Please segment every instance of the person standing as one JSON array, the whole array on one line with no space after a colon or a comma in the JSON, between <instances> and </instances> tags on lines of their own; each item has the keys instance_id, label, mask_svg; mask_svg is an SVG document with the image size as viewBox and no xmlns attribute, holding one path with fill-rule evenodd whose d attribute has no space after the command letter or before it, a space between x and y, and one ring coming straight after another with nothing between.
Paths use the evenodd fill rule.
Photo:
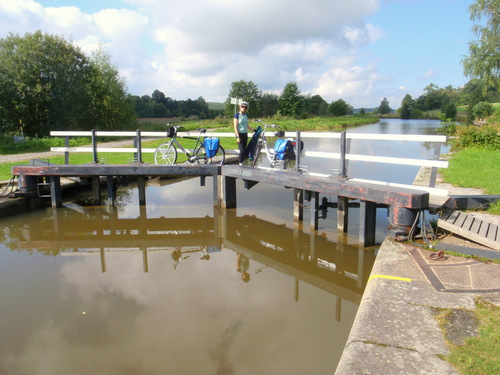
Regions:
<instances>
[{"instance_id":1,"label":"person standing","mask_svg":"<svg viewBox=\"0 0 500 375\"><path fill-rule=\"evenodd\" d=\"M242 101L240 105L240 111L234 115L233 123L234 125L234 130L239 150L239 165L241 166L247 155L248 130L254 131L248 124L248 118L247 114L248 106L248 102Z\"/></svg>"}]
</instances>

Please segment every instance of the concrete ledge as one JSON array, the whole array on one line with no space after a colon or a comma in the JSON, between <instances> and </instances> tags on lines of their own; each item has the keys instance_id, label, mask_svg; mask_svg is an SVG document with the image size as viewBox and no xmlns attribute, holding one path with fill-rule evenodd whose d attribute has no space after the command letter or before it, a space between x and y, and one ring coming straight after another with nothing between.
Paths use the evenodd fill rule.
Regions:
<instances>
[{"instance_id":1,"label":"concrete ledge","mask_svg":"<svg viewBox=\"0 0 500 375\"><path fill-rule=\"evenodd\" d=\"M407 245L386 239L380 248L345 348L336 371L337 375L354 374L459 374L456 370L440 357L449 353L443 334L433 316L433 308L457 308L473 310L475 305L475 293L444 293L436 291L411 255Z\"/></svg>"}]
</instances>

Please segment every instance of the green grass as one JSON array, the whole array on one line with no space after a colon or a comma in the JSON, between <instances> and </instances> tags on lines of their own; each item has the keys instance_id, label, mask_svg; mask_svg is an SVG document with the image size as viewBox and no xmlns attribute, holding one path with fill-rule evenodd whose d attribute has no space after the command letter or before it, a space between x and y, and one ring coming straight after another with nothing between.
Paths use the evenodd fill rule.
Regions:
<instances>
[{"instance_id":1,"label":"green grass","mask_svg":"<svg viewBox=\"0 0 500 375\"><path fill-rule=\"evenodd\" d=\"M443 176L446 183L450 183L456 186L482 189L487 194L491 194L500 195L500 150L474 149L469 149L456 152L449 161L449 167L440 171ZM490 212L496 214L500 214L500 201L490 207Z\"/></svg>"},{"instance_id":2,"label":"green grass","mask_svg":"<svg viewBox=\"0 0 500 375\"><path fill-rule=\"evenodd\" d=\"M457 346L452 343L448 343L451 352L447 359L462 375L487 375L500 373L500 353L498 349L500 346L500 307L478 299L474 313L479 324L479 331L477 336L468 338L464 346ZM446 319L446 315L451 311L443 311L442 316L437 320Z\"/></svg>"}]
</instances>

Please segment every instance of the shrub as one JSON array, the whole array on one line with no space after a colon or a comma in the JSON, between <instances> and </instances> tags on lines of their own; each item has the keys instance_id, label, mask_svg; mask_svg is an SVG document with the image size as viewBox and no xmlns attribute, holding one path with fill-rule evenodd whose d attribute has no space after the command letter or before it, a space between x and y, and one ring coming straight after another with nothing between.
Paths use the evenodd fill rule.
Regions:
<instances>
[{"instance_id":1,"label":"shrub","mask_svg":"<svg viewBox=\"0 0 500 375\"><path fill-rule=\"evenodd\" d=\"M452 150L458 150L470 148L485 148L498 150L500 147L500 137L496 128L492 126L484 126L480 127L472 126L461 128L459 128L457 132L458 137L452 141Z\"/></svg>"}]
</instances>

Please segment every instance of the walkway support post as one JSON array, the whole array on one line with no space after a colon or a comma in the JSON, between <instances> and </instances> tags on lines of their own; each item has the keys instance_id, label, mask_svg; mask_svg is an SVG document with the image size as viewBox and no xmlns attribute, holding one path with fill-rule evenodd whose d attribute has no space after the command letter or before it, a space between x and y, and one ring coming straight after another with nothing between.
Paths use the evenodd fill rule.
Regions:
<instances>
[{"instance_id":1,"label":"walkway support post","mask_svg":"<svg viewBox=\"0 0 500 375\"><path fill-rule=\"evenodd\" d=\"M377 204L376 202L360 200L360 219L359 238L359 242L361 245L366 247L375 245L376 221L376 210Z\"/></svg>"},{"instance_id":2,"label":"walkway support post","mask_svg":"<svg viewBox=\"0 0 500 375\"><path fill-rule=\"evenodd\" d=\"M221 193L223 196L221 200L222 200L223 204L223 208L236 208L236 178L224 176L226 177L220 177L224 179L224 187L225 188L221 189Z\"/></svg>"},{"instance_id":3,"label":"walkway support post","mask_svg":"<svg viewBox=\"0 0 500 375\"><path fill-rule=\"evenodd\" d=\"M349 200L347 197L339 196L337 198L338 202L337 203L337 230L340 232L347 233L348 229L348 206Z\"/></svg>"},{"instance_id":4,"label":"walkway support post","mask_svg":"<svg viewBox=\"0 0 500 375\"><path fill-rule=\"evenodd\" d=\"M294 189L293 193L294 195L294 206L293 210L294 216L294 220L295 222L299 222L303 221L303 207L304 191L301 189Z\"/></svg>"}]
</instances>

